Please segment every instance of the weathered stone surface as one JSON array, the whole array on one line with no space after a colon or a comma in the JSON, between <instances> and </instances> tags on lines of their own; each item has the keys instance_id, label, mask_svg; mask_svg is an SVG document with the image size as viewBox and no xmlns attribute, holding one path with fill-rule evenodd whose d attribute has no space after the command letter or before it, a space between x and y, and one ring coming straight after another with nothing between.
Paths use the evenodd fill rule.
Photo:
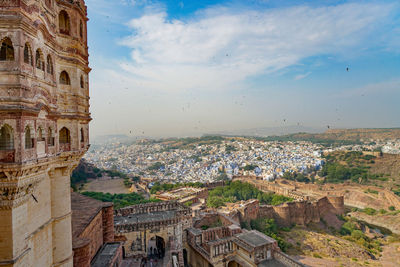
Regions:
<instances>
[{"instance_id":1,"label":"weathered stone surface","mask_svg":"<svg viewBox=\"0 0 400 267\"><path fill-rule=\"evenodd\" d=\"M4 50L0 55L0 241L0 265L13 266L72 266L72 246L70 192L70 173L88 148L88 124L90 120L88 97L88 55L86 35L86 8L83 1L14 0L2 0L0 4L0 42ZM68 81L62 80L60 75L65 70L68 74ZM59 16L63 11L67 16Z\"/></svg>"}]
</instances>

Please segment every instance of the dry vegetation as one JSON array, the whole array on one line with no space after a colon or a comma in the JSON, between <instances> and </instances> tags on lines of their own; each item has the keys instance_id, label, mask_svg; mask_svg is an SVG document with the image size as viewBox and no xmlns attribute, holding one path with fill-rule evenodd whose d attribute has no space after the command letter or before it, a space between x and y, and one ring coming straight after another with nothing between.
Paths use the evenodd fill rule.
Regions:
<instances>
[{"instance_id":1,"label":"dry vegetation","mask_svg":"<svg viewBox=\"0 0 400 267\"><path fill-rule=\"evenodd\" d=\"M82 191L101 192L105 193L118 194L125 194L130 193L128 188L124 185L124 179L99 178L99 179L92 180L85 184Z\"/></svg>"},{"instance_id":2,"label":"dry vegetation","mask_svg":"<svg viewBox=\"0 0 400 267\"><path fill-rule=\"evenodd\" d=\"M395 188L400 187L400 155L390 154L383 154L382 157L378 157L373 161L376 161L372 164L370 164L370 172L376 174L384 174L389 178L388 181L384 182L379 182L376 184L383 186L387 188Z\"/></svg>"},{"instance_id":3,"label":"dry vegetation","mask_svg":"<svg viewBox=\"0 0 400 267\"><path fill-rule=\"evenodd\" d=\"M399 240L388 236L370 236L369 242L374 243L379 242L381 245L382 252L371 253L362 243L351 236L345 236L341 235L336 232L329 229L322 223L318 224L313 224L306 227L295 226L290 232L284 233L286 242L290 242L291 246L286 253L293 255L303 263L312 266L398 266L400 259Z\"/></svg>"}]
</instances>

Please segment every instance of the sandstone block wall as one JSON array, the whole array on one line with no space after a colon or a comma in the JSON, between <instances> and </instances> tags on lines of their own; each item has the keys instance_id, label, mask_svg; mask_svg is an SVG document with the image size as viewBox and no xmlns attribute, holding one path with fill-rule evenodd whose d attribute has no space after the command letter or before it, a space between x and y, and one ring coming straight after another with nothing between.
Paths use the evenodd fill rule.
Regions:
<instances>
[{"instance_id":1,"label":"sandstone block wall","mask_svg":"<svg viewBox=\"0 0 400 267\"><path fill-rule=\"evenodd\" d=\"M103 227L103 243L112 242L114 242L114 214L113 207L112 205L108 207L103 207L102 213L103 219L102 217Z\"/></svg>"}]
</instances>

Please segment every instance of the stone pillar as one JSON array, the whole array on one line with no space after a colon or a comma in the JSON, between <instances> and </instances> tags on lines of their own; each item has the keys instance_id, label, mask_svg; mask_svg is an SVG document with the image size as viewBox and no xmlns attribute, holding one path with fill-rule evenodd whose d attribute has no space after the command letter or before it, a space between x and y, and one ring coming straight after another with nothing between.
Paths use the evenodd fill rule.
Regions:
<instances>
[{"instance_id":1,"label":"stone pillar","mask_svg":"<svg viewBox=\"0 0 400 267\"><path fill-rule=\"evenodd\" d=\"M27 262L23 258L27 256L26 254L29 252L25 238L27 234L26 222L27 206L26 202L16 207L10 207L8 208L0 207L0 265L11 266L24 266L23 262Z\"/></svg>"},{"instance_id":2,"label":"stone pillar","mask_svg":"<svg viewBox=\"0 0 400 267\"><path fill-rule=\"evenodd\" d=\"M102 211L103 231L103 243L112 242L114 242L114 222L113 209L113 205L111 204L108 206L103 207Z\"/></svg>"},{"instance_id":3,"label":"stone pillar","mask_svg":"<svg viewBox=\"0 0 400 267\"><path fill-rule=\"evenodd\" d=\"M74 254L73 265L76 267L86 267L90 266L91 255L90 250L90 239L86 239L82 238L77 242L76 247L73 248Z\"/></svg>"},{"instance_id":4,"label":"stone pillar","mask_svg":"<svg viewBox=\"0 0 400 267\"><path fill-rule=\"evenodd\" d=\"M51 214L53 221L52 227L53 249L53 266L72 267L73 265L72 240L71 215L70 177L71 168L67 167L59 168L52 169L49 173L51 188Z\"/></svg>"}]
</instances>

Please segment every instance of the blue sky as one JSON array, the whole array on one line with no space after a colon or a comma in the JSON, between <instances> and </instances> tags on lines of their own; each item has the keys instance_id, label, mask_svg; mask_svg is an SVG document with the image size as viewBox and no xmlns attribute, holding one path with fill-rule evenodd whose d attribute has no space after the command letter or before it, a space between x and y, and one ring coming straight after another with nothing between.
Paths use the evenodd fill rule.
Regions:
<instances>
[{"instance_id":1,"label":"blue sky","mask_svg":"<svg viewBox=\"0 0 400 267\"><path fill-rule=\"evenodd\" d=\"M333 128L354 127L399 127L400 122L400 4L396 1L282 1L263 0L243 1L209 1L87 0L89 21L88 28L91 73L90 78L91 110L93 118L91 125L92 135L115 134L125 134L139 136L181 136L249 128L299 125L322 129L329 125Z\"/></svg>"}]
</instances>

